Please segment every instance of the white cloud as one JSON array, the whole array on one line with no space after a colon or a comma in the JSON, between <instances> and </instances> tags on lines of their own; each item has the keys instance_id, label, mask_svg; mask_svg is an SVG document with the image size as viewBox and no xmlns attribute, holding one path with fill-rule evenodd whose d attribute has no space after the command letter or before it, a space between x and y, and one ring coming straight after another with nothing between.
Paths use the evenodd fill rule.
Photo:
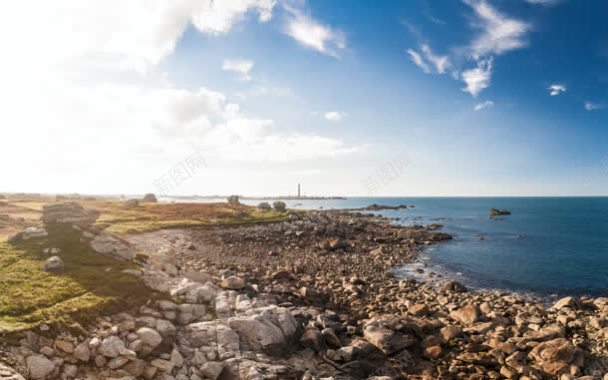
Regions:
<instances>
[{"instance_id":1,"label":"white cloud","mask_svg":"<svg viewBox=\"0 0 608 380\"><path fill-rule=\"evenodd\" d=\"M494 106L494 102L492 101L485 101L481 103L475 105L474 110L476 111L480 111L487 108L491 108Z\"/></svg>"},{"instance_id":2,"label":"white cloud","mask_svg":"<svg viewBox=\"0 0 608 380\"><path fill-rule=\"evenodd\" d=\"M431 73L431 66L433 66L436 72L440 74L445 74L446 70L450 65L449 56L439 56L434 53L428 44L421 44L420 48L423 54L421 54L411 49L406 50L410 56L411 60L418 66L426 73Z\"/></svg>"},{"instance_id":3,"label":"white cloud","mask_svg":"<svg viewBox=\"0 0 608 380\"><path fill-rule=\"evenodd\" d=\"M69 67L68 71L93 68L106 70L136 70L144 73L172 53L178 40L189 24L202 33L217 35L229 32L234 25L245 18L248 13L257 11L259 21L264 22L270 19L276 0L175 0L171 1L161 0L132 1L108 0L88 1L85 7L80 0L60 0L49 2L26 0L11 4L11 12L3 12L0 17L3 32L0 41L5 49L15 51L15 59L18 65L28 64L36 60L44 60L47 68ZM20 30L18 39L9 31ZM29 27L23 29L22 24L27 18Z\"/></svg>"},{"instance_id":4,"label":"white cloud","mask_svg":"<svg viewBox=\"0 0 608 380\"><path fill-rule=\"evenodd\" d=\"M283 129L270 117L259 117L237 104L221 91L214 91L204 87L194 89L178 87L171 82L171 67L159 68L159 63L172 52L183 31L191 22L198 31L212 35L227 32L250 12L256 12L262 22L269 19L274 1L246 0L103 1L82 3L76 0L37 2L27 1L15 3L15 8L0 14L0 41L6 54L0 65L0 101L6 108L2 115L3 124L11 126L11 138L16 142L0 149L0 162L7 162L27 151L44 153L44 161L36 155L26 155L18 165L6 170L5 177L12 188L35 191L58 189L75 192L90 183L89 191L110 192L150 189L154 178L178 163L190 152L201 150L208 161L220 174L208 180L217 183L230 183L230 177L221 174L223 168L232 165L240 170L251 162L290 162L342 156L359 150L339 139L311 133ZM232 68L250 72L247 67L227 64Z\"/></svg>"},{"instance_id":5,"label":"white cloud","mask_svg":"<svg viewBox=\"0 0 608 380\"><path fill-rule=\"evenodd\" d=\"M552 96L556 96L559 95L567 90L565 85L559 84L553 84L547 89L550 91L550 95Z\"/></svg>"},{"instance_id":6,"label":"white cloud","mask_svg":"<svg viewBox=\"0 0 608 380\"><path fill-rule=\"evenodd\" d=\"M336 122L341 120L344 116L346 114L339 112L335 111L325 112L325 119Z\"/></svg>"},{"instance_id":7,"label":"white cloud","mask_svg":"<svg viewBox=\"0 0 608 380\"><path fill-rule=\"evenodd\" d=\"M587 101L584 104L584 108L588 111L600 110L608 108L608 106L604 104L594 103Z\"/></svg>"},{"instance_id":8,"label":"white cloud","mask_svg":"<svg viewBox=\"0 0 608 380\"><path fill-rule=\"evenodd\" d=\"M539 5L548 6L553 5L559 2L561 0L525 0L527 3L535 5Z\"/></svg>"},{"instance_id":9,"label":"white cloud","mask_svg":"<svg viewBox=\"0 0 608 380\"><path fill-rule=\"evenodd\" d=\"M284 32L304 46L322 53L336 57L339 57L338 52L346 47L346 41L342 32L327 25L322 24L298 10L297 9L287 8L291 15Z\"/></svg>"},{"instance_id":10,"label":"white cloud","mask_svg":"<svg viewBox=\"0 0 608 380\"><path fill-rule=\"evenodd\" d=\"M481 33L474 39L469 47L470 53L475 59L492 54L501 54L516 49L527 46L526 35L531 29L531 25L523 21L508 17L497 10L493 7L485 0L465 0L463 1L473 9L477 17L473 24L474 27L480 29Z\"/></svg>"},{"instance_id":11,"label":"white cloud","mask_svg":"<svg viewBox=\"0 0 608 380\"><path fill-rule=\"evenodd\" d=\"M228 59L223 61L222 70L235 72L239 74L241 79L247 81L252 80L250 73L254 65L254 61L243 59Z\"/></svg>"},{"instance_id":12,"label":"white cloud","mask_svg":"<svg viewBox=\"0 0 608 380\"><path fill-rule=\"evenodd\" d=\"M408 49L407 52L410 56L412 62L422 69L424 73L430 73L430 68L428 64L427 64L419 53L411 49Z\"/></svg>"},{"instance_id":13,"label":"white cloud","mask_svg":"<svg viewBox=\"0 0 608 380\"><path fill-rule=\"evenodd\" d=\"M478 67L461 72L461 79L466 83L466 87L461 90L470 93L474 98L483 90L487 88L490 84L493 65L491 58L479 60L476 66Z\"/></svg>"},{"instance_id":14,"label":"white cloud","mask_svg":"<svg viewBox=\"0 0 608 380\"><path fill-rule=\"evenodd\" d=\"M220 34L228 32L234 24L241 20L248 11L252 10L258 12L258 18L260 22L268 22L272 16L272 10L276 3L276 0L223 0L219 1L215 0L204 0L200 1L188 1L196 10L192 16L192 22L200 31L213 34Z\"/></svg>"}]
</instances>

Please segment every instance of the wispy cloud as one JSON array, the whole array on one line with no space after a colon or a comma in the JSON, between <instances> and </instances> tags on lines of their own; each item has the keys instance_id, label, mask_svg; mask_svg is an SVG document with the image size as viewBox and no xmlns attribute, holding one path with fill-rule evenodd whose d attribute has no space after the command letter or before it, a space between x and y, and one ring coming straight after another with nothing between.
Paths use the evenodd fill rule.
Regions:
<instances>
[{"instance_id":1,"label":"wispy cloud","mask_svg":"<svg viewBox=\"0 0 608 380\"><path fill-rule=\"evenodd\" d=\"M408 49L407 52L409 54L411 61L415 64L420 68L426 73L430 73L431 71L429 65L427 64L419 53L411 49Z\"/></svg>"},{"instance_id":2,"label":"wispy cloud","mask_svg":"<svg viewBox=\"0 0 608 380\"><path fill-rule=\"evenodd\" d=\"M248 81L252 79L250 73L254 65L254 61L243 59L227 59L223 61L222 70L227 71L231 71L239 74L241 79Z\"/></svg>"},{"instance_id":3,"label":"wispy cloud","mask_svg":"<svg viewBox=\"0 0 608 380\"><path fill-rule=\"evenodd\" d=\"M481 103L475 105L474 110L475 111L480 111L487 108L491 108L494 106L494 102L492 101L485 101Z\"/></svg>"},{"instance_id":4,"label":"wispy cloud","mask_svg":"<svg viewBox=\"0 0 608 380\"><path fill-rule=\"evenodd\" d=\"M292 15L287 24L284 32L290 36L301 44L306 47L337 58L339 57L339 51L346 48L346 40L343 33L339 30L333 29L331 26L322 24L308 15L304 14L301 10L288 7L285 8Z\"/></svg>"},{"instance_id":5,"label":"wispy cloud","mask_svg":"<svg viewBox=\"0 0 608 380\"><path fill-rule=\"evenodd\" d=\"M525 0L527 3L535 5L549 6L557 4L560 0Z\"/></svg>"},{"instance_id":6,"label":"wispy cloud","mask_svg":"<svg viewBox=\"0 0 608 380\"><path fill-rule=\"evenodd\" d=\"M444 74L446 70L450 65L450 61L447 55L444 56L436 55L432 50L428 44L421 44L420 47L422 53L418 53L416 50L408 49L407 51L412 61L426 73L431 73L431 66L434 67L435 71L440 74Z\"/></svg>"},{"instance_id":7,"label":"wispy cloud","mask_svg":"<svg viewBox=\"0 0 608 380\"><path fill-rule=\"evenodd\" d=\"M479 93L490 85L493 66L493 62L492 58L479 60L477 63L477 67L461 72L461 79L466 83L466 87L461 90L469 93L475 98Z\"/></svg>"},{"instance_id":8,"label":"wispy cloud","mask_svg":"<svg viewBox=\"0 0 608 380\"><path fill-rule=\"evenodd\" d=\"M512 17L503 13L490 4L487 0L462 0L465 4L471 7L473 14L471 24L478 32L470 42L463 47L456 47L451 50L451 54L442 56L435 54L427 43L421 44L418 50L408 49L407 52L412 62L422 69L426 73L436 72L442 74L449 70L453 72L453 77L464 81L466 86L463 90L475 97L482 91L490 86L493 69L494 56L503 54L513 50L527 47L527 35L532 29L532 25L527 22ZM476 67L463 70L462 61L466 62L475 61ZM418 34L417 39L423 39Z\"/></svg>"},{"instance_id":9,"label":"wispy cloud","mask_svg":"<svg viewBox=\"0 0 608 380\"><path fill-rule=\"evenodd\" d=\"M335 122L342 120L342 119L345 115L345 113L336 111L329 111L331 112L326 112L324 116L326 120L332 121Z\"/></svg>"},{"instance_id":10,"label":"wispy cloud","mask_svg":"<svg viewBox=\"0 0 608 380\"><path fill-rule=\"evenodd\" d=\"M600 110L608 108L608 106L605 104L598 103L594 103L587 101L584 104L584 108L588 111Z\"/></svg>"},{"instance_id":11,"label":"wispy cloud","mask_svg":"<svg viewBox=\"0 0 608 380\"><path fill-rule=\"evenodd\" d=\"M523 21L512 18L500 12L492 6L485 0L464 0L464 2L472 8L477 16L472 25L480 30L480 34L474 39L469 47L471 55L476 58L493 54L502 54L512 50L522 48L527 46L526 34L531 30L531 25Z\"/></svg>"},{"instance_id":12,"label":"wispy cloud","mask_svg":"<svg viewBox=\"0 0 608 380\"><path fill-rule=\"evenodd\" d=\"M567 91L567 89L565 85L559 84L554 84L547 88L551 92L549 92L551 96L556 96L561 94L562 93Z\"/></svg>"}]
</instances>

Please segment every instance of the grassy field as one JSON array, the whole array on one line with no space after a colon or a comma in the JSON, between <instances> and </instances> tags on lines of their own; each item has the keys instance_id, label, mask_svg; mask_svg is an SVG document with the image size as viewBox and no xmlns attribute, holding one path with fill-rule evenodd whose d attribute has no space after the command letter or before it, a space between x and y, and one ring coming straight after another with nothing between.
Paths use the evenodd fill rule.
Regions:
<instances>
[{"instance_id":1,"label":"grassy field","mask_svg":"<svg viewBox=\"0 0 608 380\"><path fill-rule=\"evenodd\" d=\"M73 199L85 207L99 210L101 214L97 224L110 224L106 231L119 234L145 232L164 228L198 226L228 225L282 221L288 219L288 214L278 212L273 210L263 211L251 206L241 205L230 205L222 203L141 203L139 207L131 209L123 208L123 202L119 200L99 200ZM34 223L39 217L43 206L54 201L54 199L34 197L19 197L10 201L10 205L14 210L19 208L21 214L26 214Z\"/></svg>"},{"instance_id":2,"label":"grassy field","mask_svg":"<svg viewBox=\"0 0 608 380\"><path fill-rule=\"evenodd\" d=\"M69 227L62 230L50 231L49 237L29 240L15 244L0 241L0 332L5 333L29 328L42 323L52 324L59 322L68 325L76 321L82 322L99 315L100 311L111 312L141 305L152 296L151 292L145 287L137 277L121 272L125 269L134 268L133 264L120 261L94 253L87 244L80 241L80 235ZM59 274L50 274L41 269L48 256L42 252L47 246L62 249L59 255L63 260L67 269Z\"/></svg>"},{"instance_id":3,"label":"grassy field","mask_svg":"<svg viewBox=\"0 0 608 380\"><path fill-rule=\"evenodd\" d=\"M55 199L36 196L9 197L9 202L0 208L0 237L0 334L22 330L44 323L50 324L59 323L64 326L77 322L84 322L101 314L127 310L141 305L154 296L137 277L121 272L136 265L95 254L86 243L80 241L80 234L68 227L49 231L49 237L11 244L5 241L7 237L26 226L41 225L40 219L42 207ZM73 199L85 207L98 209L102 213L96 224L105 226L107 231L118 234L128 234L173 227L215 226L282 221L288 219L288 214L272 210L262 211L250 206L221 203L205 204L161 203L143 203L135 209L124 209L122 201L113 200ZM61 248L60 256L66 264L66 270L58 275L42 271L43 262L49 257L42 250L51 247Z\"/></svg>"}]
</instances>

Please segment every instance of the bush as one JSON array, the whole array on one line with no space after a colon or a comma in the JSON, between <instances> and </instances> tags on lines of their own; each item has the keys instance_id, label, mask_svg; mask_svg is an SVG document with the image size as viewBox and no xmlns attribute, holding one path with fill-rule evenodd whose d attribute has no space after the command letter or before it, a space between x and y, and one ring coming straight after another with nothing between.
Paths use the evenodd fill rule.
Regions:
<instances>
[{"instance_id":1,"label":"bush","mask_svg":"<svg viewBox=\"0 0 608 380\"><path fill-rule=\"evenodd\" d=\"M271 207L269 203L267 202L261 202L258 206L257 205L258 209L266 211L271 209Z\"/></svg>"},{"instance_id":2,"label":"bush","mask_svg":"<svg viewBox=\"0 0 608 380\"><path fill-rule=\"evenodd\" d=\"M277 211L282 212L286 211L286 206L285 202L279 201L275 201L273 204L273 208Z\"/></svg>"}]
</instances>

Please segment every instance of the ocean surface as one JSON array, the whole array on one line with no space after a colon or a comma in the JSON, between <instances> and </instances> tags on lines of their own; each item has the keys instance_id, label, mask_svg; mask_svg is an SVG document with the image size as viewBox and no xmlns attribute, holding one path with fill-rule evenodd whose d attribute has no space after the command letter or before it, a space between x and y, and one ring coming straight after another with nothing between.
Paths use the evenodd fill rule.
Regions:
<instances>
[{"instance_id":1,"label":"ocean surface","mask_svg":"<svg viewBox=\"0 0 608 380\"><path fill-rule=\"evenodd\" d=\"M405 204L415 206L406 210L373 212L394 219L394 222L406 225L438 223L444 226L442 230L453 235L455 239L425 249L422 259L428 266L425 270L444 274L455 278L474 288L501 289L523 293L533 293L541 296L570 294L608 296L608 197L582 197L452 198L370 198L358 197L341 200L292 200L286 202L289 208L317 209L322 208L360 208L373 203L391 205ZM489 219L489 208L509 209L513 215ZM397 274L404 276L411 272L410 268L397 268ZM244 201L256 205L260 200Z\"/></svg>"}]
</instances>

